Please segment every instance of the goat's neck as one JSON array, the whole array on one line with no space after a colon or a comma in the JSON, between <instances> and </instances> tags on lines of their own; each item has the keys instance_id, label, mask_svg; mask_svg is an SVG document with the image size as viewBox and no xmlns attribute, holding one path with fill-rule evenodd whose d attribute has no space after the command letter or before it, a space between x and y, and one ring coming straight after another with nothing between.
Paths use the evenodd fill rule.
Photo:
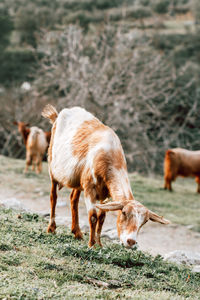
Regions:
<instances>
[{"instance_id":1,"label":"goat's neck","mask_svg":"<svg viewBox=\"0 0 200 300\"><path fill-rule=\"evenodd\" d=\"M30 133L30 129L28 128L22 128L24 129L20 129L22 130L20 131L24 141L25 146L26 145L29 133Z\"/></svg>"},{"instance_id":2,"label":"goat's neck","mask_svg":"<svg viewBox=\"0 0 200 300\"><path fill-rule=\"evenodd\" d=\"M131 189L130 183L127 172L126 170L119 170L121 171L117 171L112 174L112 178L107 184L110 195L114 201L119 201L134 200L134 198Z\"/></svg>"}]
</instances>

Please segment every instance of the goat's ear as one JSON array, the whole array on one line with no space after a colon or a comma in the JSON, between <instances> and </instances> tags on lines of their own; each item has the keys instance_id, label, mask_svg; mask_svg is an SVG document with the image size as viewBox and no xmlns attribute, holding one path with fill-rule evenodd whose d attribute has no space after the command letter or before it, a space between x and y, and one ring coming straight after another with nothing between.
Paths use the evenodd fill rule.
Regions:
<instances>
[{"instance_id":1,"label":"goat's ear","mask_svg":"<svg viewBox=\"0 0 200 300\"><path fill-rule=\"evenodd\" d=\"M149 219L154 222L157 222L163 224L170 224L170 221L164 218L162 217L164 216L160 216L153 212L149 210Z\"/></svg>"},{"instance_id":2,"label":"goat's ear","mask_svg":"<svg viewBox=\"0 0 200 300\"><path fill-rule=\"evenodd\" d=\"M13 121L14 126L15 125L18 125L18 122L17 121Z\"/></svg>"},{"instance_id":3,"label":"goat's ear","mask_svg":"<svg viewBox=\"0 0 200 300\"><path fill-rule=\"evenodd\" d=\"M109 202L111 203L101 204L96 204L95 206L100 209L106 211L111 211L122 210L124 206L125 205L121 202Z\"/></svg>"}]
</instances>

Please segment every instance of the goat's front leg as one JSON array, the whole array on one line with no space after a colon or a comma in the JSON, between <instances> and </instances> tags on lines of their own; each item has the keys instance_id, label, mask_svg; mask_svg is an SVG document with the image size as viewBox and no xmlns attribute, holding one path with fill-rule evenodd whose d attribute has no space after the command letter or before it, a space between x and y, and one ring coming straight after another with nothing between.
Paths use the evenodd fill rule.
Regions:
<instances>
[{"instance_id":1,"label":"goat's front leg","mask_svg":"<svg viewBox=\"0 0 200 300\"><path fill-rule=\"evenodd\" d=\"M97 213L95 205L96 196L95 198L95 192L90 190L89 192L87 191L85 191L85 199L88 215L89 224L90 228L90 233L88 246L91 247L96 243L96 239L95 235L96 233L97 217Z\"/></svg>"},{"instance_id":2,"label":"goat's front leg","mask_svg":"<svg viewBox=\"0 0 200 300\"><path fill-rule=\"evenodd\" d=\"M105 220L106 215L105 211L99 210L98 214L97 215L97 220L96 235L96 241L98 245L102 247L101 240L100 240L102 228L103 224Z\"/></svg>"},{"instance_id":3,"label":"goat's front leg","mask_svg":"<svg viewBox=\"0 0 200 300\"><path fill-rule=\"evenodd\" d=\"M47 232L51 232L54 233L56 229L55 216L55 209L57 201L57 182L52 179L51 184L52 184L51 187L50 202L51 206L51 210L49 226L48 227Z\"/></svg>"},{"instance_id":4,"label":"goat's front leg","mask_svg":"<svg viewBox=\"0 0 200 300\"><path fill-rule=\"evenodd\" d=\"M195 178L197 185L197 193L200 193L200 177L196 177L196 180Z\"/></svg>"},{"instance_id":5,"label":"goat's front leg","mask_svg":"<svg viewBox=\"0 0 200 300\"><path fill-rule=\"evenodd\" d=\"M169 189L167 190L172 191L172 184L171 186L172 179L171 178L166 176L165 178L165 182L164 189Z\"/></svg>"},{"instance_id":6,"label":"goat's front leg","mask_svg":"<svg viewBox=\"0 0 200 300\"><path fill-rule=\"evenodd\" d=\"M72 224L71 230L74 234L76 239L82 239L83 237L82 233L79 226L79 218L78 209L79 199L81 191L77 189L73 189L70 196L71 206Z\"/></svg>"}]
</instances>

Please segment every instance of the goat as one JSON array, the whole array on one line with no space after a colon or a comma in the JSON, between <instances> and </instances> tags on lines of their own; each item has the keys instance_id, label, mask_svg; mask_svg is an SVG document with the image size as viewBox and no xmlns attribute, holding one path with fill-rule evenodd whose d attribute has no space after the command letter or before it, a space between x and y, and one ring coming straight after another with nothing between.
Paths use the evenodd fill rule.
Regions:
<instances>
[{"instance_id":1,"label":"goat","mask_svg":"<svg viewBox=\"0 0 200 300\"><path fill-rule=\"evenodd\" d=\"M50 195L51 209L50 220L47 232L55 232L56 227L55 218L55 210L57 198L57 185L60 189L65 186L73 189L71 193L72 232L76 238L82 238L82 234L79 225L78 207L80 194L83 190L87 210L90 228L89 247L92 247L96 243L102 246L100 239L101 232L105 217L107 211L119 210L117 222L118 234L121 241L126 247L132 248L136 243L137 233L144 223L150 220L164 224L170 223L165 219L152 212L135 200L132 193L128 176L126 162L123 150L119 139L112 129L102 123L95 117L84 109L79 107L64 109L58 114L55 108L51 105L47 105L42 112L43 117L48 118L52 124L52 134L48 154L49 171L51 180L51 191ZM103 200L110 196L114 202L103 204ZM101 204L95 204L98 199Z\"/></svg>"},{"instance_id":2,"label":"goat","mask_svg":"<svg viewBox=\"0 0 200 300\"><path fill-rule=\"evenodd\" d=\"M186 177L196 177L196 181L198 185L197 188L197 193L200 193L200 151L192 151L180 148L173 148L175 149L170 149L166 151L164 162L164 181L165 179L164 189L168 189L168 190L172 191L172 186L171 182L176 180L175 179L179 176Z\"/></svg>"},{"instance_id":3,"label":"goat","mask_svg":"<svg viewBox=\"0 0 200 300\"><path fill-rule=\"evenodd\" d=\"M36 173L40 173L42 170L42 161L43 157L48 145L47 136L48 135L49 137L49 133L47 131L47 135L45 134L43 130L35 126L29 128L27 127L29 124L22 122L18 122L14 121L13 123L18 126L18 130L21 134L23 138L25 146L26 146L26 165L24 171L25 174L28 170L28 166L32 164L32 170L34 170L36 164Z\"/></svg>"}]
</instances>

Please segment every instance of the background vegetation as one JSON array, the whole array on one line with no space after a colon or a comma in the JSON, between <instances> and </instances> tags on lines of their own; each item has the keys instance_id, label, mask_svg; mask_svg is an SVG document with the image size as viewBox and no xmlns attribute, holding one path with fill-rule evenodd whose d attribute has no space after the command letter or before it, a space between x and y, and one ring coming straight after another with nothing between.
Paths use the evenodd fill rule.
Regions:
<instances>
[{"instance_id":1,"label":"background vegetation","mask_svg":"<svg viewBox=\"0 0 200 300\"><path fill-rule=\"evenodd\" d=\"M47 102L51 102L59 109L76 105L80 105L91 111L118 133L124 147L130 172L134 170L149 174L154 172L161 173L164 153L168 147L183 147L194 150L199 149L200 75L200 9L198 0L125 0L111 0L54 1L36 0L32 1L18 0L3 0L0 5L0 22L1 26L0 45L0 101L1 105L0 120L2 127L0 131L0 150L2 154L17 157L23 157L24 153L20 139L12 125L12 119L24 120L47 129L48 125L40 116L41 110ZM25 80L31 83L31 91L20 88Z\"/></svg>"}]
</instances>

